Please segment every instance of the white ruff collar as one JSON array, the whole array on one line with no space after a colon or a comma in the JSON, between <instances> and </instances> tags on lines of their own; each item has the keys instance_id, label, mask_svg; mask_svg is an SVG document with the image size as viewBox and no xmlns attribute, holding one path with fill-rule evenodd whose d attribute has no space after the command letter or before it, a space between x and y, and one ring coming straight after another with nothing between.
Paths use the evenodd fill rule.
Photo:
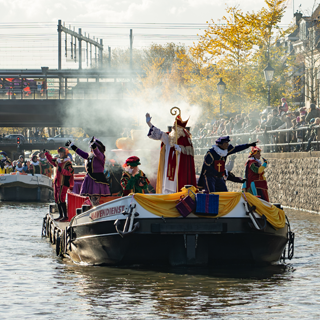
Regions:
<instances>
[{"instance_id":1,"label":"white ruff collar","mask_svg":"<svg viewBox=\"0 0 320 320\"><path fill-rule=\"evenodd\" d=\"M35 162L31 161L31 164L37 166L39 165L39 161Z\"/></svg>"},{"instance_id":2,"label":"white ruff collar","mask_svg":"<svg viewBox=\"0 0 320 320\"><path fill-rule=\"evenodd\" d=\"M256 159L255 157L250 157L249 160L253 160L257 161L261 166L262 164L262 163L260 159Z\"/></svg>"},{"instance_id":3,"label":"white ruff collar","mask_svg":"<svg viewBox=\"0 0 320 320\"><path fill-rule=\"evenodd\" d=\"M226 157L228 153L228 152L227 148L226 150L224 150L219 147L217 146L219 145L214 145L212 146L214 150L218 155L222 157Z\"/></svg>"},{"instance_id":4,"label":"white ruff collar","mask_svg":"<svg viewBox=\"0 0 320 320\"><path fill-rule=\"evenodd\" d=\"M63 159L59 158L57 159L58 163L62 163L68 161L69 159L70 158L65 158Z\"/></svg>"}]
</instances>

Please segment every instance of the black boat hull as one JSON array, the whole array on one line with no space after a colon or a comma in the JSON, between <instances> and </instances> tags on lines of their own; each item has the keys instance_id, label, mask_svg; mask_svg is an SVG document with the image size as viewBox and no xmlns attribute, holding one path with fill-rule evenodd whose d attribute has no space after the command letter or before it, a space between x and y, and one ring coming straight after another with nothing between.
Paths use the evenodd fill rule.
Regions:
<instances>
[{"instance_id":1,"label":"black boat hull","mask_svg":"<svg viewBox=\"0 0 320 320\"><path fill-rule=\"evenodd\" d=\"M249 219L244 218L200 219L179 219L171 218L166 220L160 219L136 219L135 222L140 222L140 228L134 233L122 238L115 230L114 221L108 221L81 225L71 227L71 242L67 253L75 262L82 262L94 265L137 265L202 266L214 266L235 263L248 265L269 265L279 261L287 242L287 226L279 230L275 230L269 223L263 231L259 231L253 227Z\"/></svg>"},{"instance_id":2,"label":"black boat hull","mask_svg":"<svg viewBox=\"0 0 320 320\"><path fill-rule=\"evenodd\" d=\"M0 201L6 201L29 202L50 202L53 198L53 188L45 186L26 186L28 187L22 185L18 186L17 185L13 186L3 185L0 188Z\"/></svg>"}]
</instances>

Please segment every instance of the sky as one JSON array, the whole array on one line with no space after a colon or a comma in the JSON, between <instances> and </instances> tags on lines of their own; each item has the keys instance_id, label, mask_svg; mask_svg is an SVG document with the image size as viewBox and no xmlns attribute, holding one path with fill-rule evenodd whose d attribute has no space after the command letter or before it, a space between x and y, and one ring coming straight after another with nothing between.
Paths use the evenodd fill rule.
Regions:
<instances>
[{"instance_id":1,"label":"sky","mask_svg":"<svg viewBox=\"0 0 320 320\"><path fill-rule=\"evenodd\" d=\"M160 0L132 0L134 1L122 0L117 1L111 0L58 0L52 1L34 0L30 1L20 0L0 0L0 6L2 9L0 13L0 22L55 22L59 19L78 22L156 22L203 23L211 19L220 19L224 13L226 5L237 5L245 11L257 10L264 5L264 0ZM288 12L285 17L284 23L289 23L292 17L293 5L297 10L301 3L302 13L312 9L315 0L288 0Z\"/></svg>"},{"instance_id":2,"label":"sky","mask_svg":"<svg viewBox=\"0 0 320 320\"><path fill-rule=\"evenodd\" d=\"M82 31L103 39L104 45L114 48L119 47L127 48L129 44L129 28L133 29L134 37L134 47L139 48L149 46L152 42L165 43L170 41L191 45L203 31L206 22L212 19L218 23L225 13L226 5L232 6L237 5L244 11L256 11L262 8L264 0L129 0L58 0L52 1L34 0L30 1L20 0L0 0L0 68L24 68L36 67L44 63L51 67L57 67L57 36L56 27L58 18L66 22L66 26L72 25L76 30L81 27ZM315 0L288 0L288 8L281 24L287 25L291 23L293 18L293 10L300 9L306 16L311 13ZM76 63L70 62L70 56L63 61L63 67L77 67Z\"/></svg>"}]
</instances>

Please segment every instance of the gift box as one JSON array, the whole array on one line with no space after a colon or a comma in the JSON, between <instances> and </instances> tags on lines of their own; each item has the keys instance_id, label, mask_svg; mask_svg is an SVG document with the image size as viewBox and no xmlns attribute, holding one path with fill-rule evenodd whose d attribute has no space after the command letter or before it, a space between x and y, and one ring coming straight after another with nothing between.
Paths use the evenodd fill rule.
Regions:
<instances>
[{"instance_id":1,"label":"gift box","mask_svg":"<svg viewBox=\"0 0 320 320\"><path fill-rule=\"evenodd\" d=\"M213 194L197 194L196 197L196 212L197 214L208 215L217 215L219 211L219 195Z\"/></svg>"},{"instance_id":2,"label":"gift box","mask_svg":"<svg viewBox=\"0 0 320 320\"><path fill-rule=\"evenodd\" d=\"M178 205L177 203L176 207L179 212L183 217L187 217L191 212L195 210L196 205L195 202L189 194L189 192L188 191L188 196L185 197L180 199Z\"/></svg>"}]
</instances>

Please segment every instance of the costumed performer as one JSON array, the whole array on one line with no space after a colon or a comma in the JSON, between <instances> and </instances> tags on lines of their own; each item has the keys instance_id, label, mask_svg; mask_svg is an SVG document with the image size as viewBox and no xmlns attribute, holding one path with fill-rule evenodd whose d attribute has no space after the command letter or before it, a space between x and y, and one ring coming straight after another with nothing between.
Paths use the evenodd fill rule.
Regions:
<instances>
[{"instance_id":1,"label":"costumed performer","mask_svg":"<svg viewBox=\"0 0 320 320\"><path fill-rule=\"evenodd\" d=\"M37 174L42 174L42 170L40 162L39 162L37 154L34 153L29 163L28 164L28 173L31 173L32 175Z\"/></svg>"},{"instance_id":2,"label":"costumed performer","mask_svg":"<svg viewBox=\"0 0 320 320\"><path fill-rule=\"evenodd\" d=\"M2 151L1 153L0 151L0 174L5 174L6 172L5 165L6 167L6 161L9 160L8 156L6 152Z\"/></svg>"},{"instance_id":3,"label":"costumed performer","mask_svg":"<svg viewBox=\"0 0 320 320\"><path fill-rule=\"evenodd\" d=\"M42 174L43 174L51 178L52 174L52 167L48 161L46 157L44 152L43 151L39 153L39 160L41 168ZM68 151L67 148L66 151Z\"/></svg>"},{"instance_id":4,"label":"costumed performer","mask_svg":"<svg viewBox=\"0 0 320 320\"><path fill-rule=\"evenodd\" d=\"M88 153L76 147L71 141L67 141L66 146L69 147L77 153L81 157L86 160L86 169L87 173L81 186L80 195L89 196L92 204L95 206L99 205L101 195L102 196L106 196L110 195L110 191L106 177L104 173L105 159L105 147L101 141L92 137L90 143L91 151L92 152Z\"/></svg>"},{"instance_id":5,"label":"costumed performer","mask_svg":"<svg viewBox=\"0 0 320 320\"><path fill-rule=\"evenodd\" d=\"M263 164L261 161L261 149L258 147L252 147L249 155L249 159L247 160L246 165L245 173L246 181L243 186L244 190L256 196L260 196L260 198L264 200L269 202L267 182L264 175L264 171L267 166L267 160L263 158Z\"/></svg>"},{"instance_id":6,"label":"costumed performer","mask_svg":"<svg viewBox=\"0 0 320 320\"><path fill-rule=\"evenodd\" d=\"M194 158L194 151L190 133L186 128L188 120L182 121L180 114L176 117L174 125L171 132L164 132L162 131L151 123L151 117L148 112L146 115L146 121L150 129L148 135L149 138L155 140L161 140L161 148L157 179L156 192L164 194L175 193L181 190L186 185L191 185L196 186L196 180ZM177 168L177 162L178 164L178 171ZM176 125L177 131L175 128Z\"/></svg>"},{"instance_id":7,"label":"costumed performer","mask_svg":"<svg viewBox=\"0 0 320 320\"><path fill-rule=\"evenodd\" d=\"M26 164L20 161L18 161L16 166L15 168L15 172L19 172L21 174L26 174L26 173L28 170L28 168Z\"/></svg>"},{"instance_id":8,"label":"costumed performer","mask_svg":"<svg viewBox=\"0 0 320 320\"><path fill-rule=\"evenodd\" d=\"M122 175L120 182L121 186L123 190L123 196L125 196L131 193L145 193L145 189L146 191L150 183L143 171L138 168L138 165L141 165L140 160L139 158L135 156L130 156L126 161L123 167L124 167L125 170Z\"/></svg>"},{"instance_id":9,"label":"costumed performer","mask_svg":"<svg viewBox=\"0 0 320 320\"><path fill-rule=\"evenodd\" d=\"M9 174L14 171L13 168L12 164L10 160L11 159L7 159L5 162L5 167L4 165L5 173L8 174Z\"/></svg>"},{"instance_id":10,"label":"costumed performer","mask_svg":"<svg viewBox=\"0 0 320 320\"><path fill-rule=\"evenodd\" d=\"M73 179L74 170L72 164L70 160L67 156L68 151L65 147L61 147L57 150L60 158L53 158L49 152L44 150L46 158L47 158L50 164L57 168L54 179L54 194L55 202L57 203L59 211L59 217L54 220L64 221L68 220L66 201L66 196L68 189L73 187L74 183L74 177Z\"/></svg>"},{"instance_id":11,"label":"costumed performer","mask_svg":"<svg viewBox=\"0 0 320 320\"><path fill-rule=\"evenodd\" d=\"M198 182L198 186L204 188L208 192L227 192L226 181L228 178L228 170L226 170L225 165L226 160L229 155L239 152L248 148L251 146L256 146L256 142L241 145L233 146L229 144L230 140L229 136L224 136L217 139L215 144L207 153L204 158L204 162L202 168L200 177ZM241 179L237 181L235 181L230 174L229 180L235 182L242 182Z\"/></svg>"}]
</instances>

